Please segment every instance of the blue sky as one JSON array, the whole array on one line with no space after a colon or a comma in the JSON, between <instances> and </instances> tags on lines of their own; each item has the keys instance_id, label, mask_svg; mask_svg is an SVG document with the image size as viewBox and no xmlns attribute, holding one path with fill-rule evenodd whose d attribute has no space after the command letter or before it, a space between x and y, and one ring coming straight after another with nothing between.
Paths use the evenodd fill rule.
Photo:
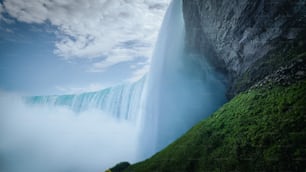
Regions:
<instances>
[{"instance_id":1,"label":"blue sky","mask_svg":"<svg viewBox=\"0 0 306 172\"><path fill-rule=\"evenodd\" d=\"M109 0L80 1L74 0L34 1L18 0L5 0L0 2L0 90L15 92L27 95L40 95L74 93L98 90L113 85L136 80L145 74L149 67L150 58L162 19L169 2L168 0L137 0L131 1L119 0L115 1Z\"/></svg>"}]
</instances>

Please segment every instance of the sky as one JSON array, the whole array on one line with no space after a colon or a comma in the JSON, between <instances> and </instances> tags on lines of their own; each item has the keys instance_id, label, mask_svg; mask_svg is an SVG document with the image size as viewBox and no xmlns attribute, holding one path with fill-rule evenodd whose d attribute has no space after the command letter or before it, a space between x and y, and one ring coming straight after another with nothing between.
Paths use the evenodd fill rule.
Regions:
<instances>
[{"instance_id":1,"label":"sky","mask_svg":"<svg viewBox=\"0 0 306 172\"><path fill-rule=\"evenodd\" d=\"M138 80L148 71L153 50L164 15L171 0L52 0L0 0L0 90L3 91L19 93L25 95L43 95L76 93L99 90L114 85Z\"/></svg>"}]
</instances>

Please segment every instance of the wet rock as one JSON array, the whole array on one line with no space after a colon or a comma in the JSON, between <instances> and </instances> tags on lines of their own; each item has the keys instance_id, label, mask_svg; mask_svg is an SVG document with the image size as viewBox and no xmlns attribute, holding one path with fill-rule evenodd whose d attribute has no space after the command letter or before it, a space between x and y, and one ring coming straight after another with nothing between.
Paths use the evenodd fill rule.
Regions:
<instances>
[{"instance_id":1,"label":"wet rock","mask_svg":"<svg viewBox=\"0 0 306 172\"><path fill-rule=\"evenodd\" d=\"M298 71L298 73L297 71L295 75L300 76L306 75L305 74L305 72L303 71Z\"/></svg>"}]
</instances>

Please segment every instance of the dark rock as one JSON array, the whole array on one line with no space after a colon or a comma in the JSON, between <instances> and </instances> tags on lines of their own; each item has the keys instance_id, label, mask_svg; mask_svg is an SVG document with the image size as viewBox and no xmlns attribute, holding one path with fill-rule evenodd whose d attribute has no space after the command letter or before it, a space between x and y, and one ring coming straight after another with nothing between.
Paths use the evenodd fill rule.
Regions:
<instances>
[{"instance_id":1,"label":"dark rock","mask_svg":"<svg viewBox=\"0 0 306 172\"><path fill-rule=\"evenodd\" d=\"M300 46L306 48L305 38L301 39L301 33L305 32L306 24L306 1L302 0L296 0L292 1L286 0L279 0L275 1L267 0L236 0L232 1L224 0L183 0L183 7L186 29L186 45L188 50L203 54L202 58L206 57L219 70L227 74L230 81L230 85L229 94L235 94L244 90L273 72L279 66L273 66L268 64L269 60L262 63L267 66L256 66L258 61L262 59L266 59L274 53L279 53L284 54L289 53L288 49ZM248 81L246 81L238 87L234 86L247 70L249 72Z\"/></svg>"},{"instance_id":2,"label":"dark rock","mask_svg":"<svg viewBox=\"0 0 306 172\"><path fill-rule=\"evenodd\" d=\"M296 60L292 60L287 62L288 64L284 66L282 66L277 70L274 72L270 74L260 81L254 84L250 89L260 88L261 87L268 86L272 84L275 84L283 86L288 86L295 83L300 80L305 79L306 79L305 72L306 74L306 65L305 60L306 62L306 57Z\"/></svg>"},{"instance_id":3,"label":"dark rock","mask_svg":"<svg viewBox=\"0 0 306 172\"><path fill-rule=\"evenodd\" d=\"M305 74L305 72L303 71L298 71L298 73L297 71L295 75L300 76L306 75Z\"/></svg>"}]
</instances>

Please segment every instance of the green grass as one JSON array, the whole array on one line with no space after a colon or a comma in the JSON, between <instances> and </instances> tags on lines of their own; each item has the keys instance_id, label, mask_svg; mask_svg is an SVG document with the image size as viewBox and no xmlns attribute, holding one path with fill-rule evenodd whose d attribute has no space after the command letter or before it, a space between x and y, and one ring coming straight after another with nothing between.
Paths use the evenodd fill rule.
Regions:
<instances>
[{"instance_id":1,"label":"green grass","mask_svg":"<svg viewBox=\"0 0 306 172\"><path fill-rule=\"evenodd\" d=\"M125 171L139 171L143 172L158 171L166 172L212 171L306 171L306 81L302 81L287 87L275 86L271 89L265 88L257 89L242 93L238 95L222 107L210 117L196 125L184 135L166 148L149 159L131 166Z\"/></svg>"}]
</instances>

